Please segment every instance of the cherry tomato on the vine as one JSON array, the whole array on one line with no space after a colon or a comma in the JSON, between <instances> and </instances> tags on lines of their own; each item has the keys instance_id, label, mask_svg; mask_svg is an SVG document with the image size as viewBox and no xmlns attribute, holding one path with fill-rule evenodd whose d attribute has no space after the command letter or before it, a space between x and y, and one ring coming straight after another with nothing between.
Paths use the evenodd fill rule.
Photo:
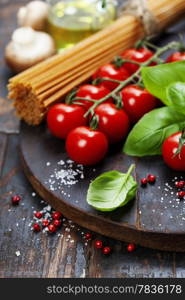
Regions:
<instances>
[{"instance_id":1,"label":"cherry tomato on the vine","mask_svg":"<svg viewBox=\"0 0 185 300\"><path fill-rule=\"evenodd\" d=\"M106 78L114 80L123 81L127 79L130 75L126 69L122 66L123 67L116 67L116 65L110 63L104 65L97 70L93 76L93 79L100 78ZM110 90L114 90L119 84L119 83L108 81L107 80L101 82L101 85L109 89Z\"/></svg>"},{"instance_id":2,"label":"cherry tomato on the vine","mask_svg":"<svg viewBox=\"0 0 185 300\"><path fill-rule=\"evenodd\" d=\"M182 132L177 132L166 139L163 144L162 148L162 152L163 158L166 164L171 168L178 171L185 171L185 144L183 145L179 154L176 154L177 148L178 150L180 138L182 138Z\"/></svg>"},{"instance_id":3,"label":"cherry tomato on the vine","mask_svg":"<svg viewBox=\"0 0 185 300\"><path fill-rule=\"evenodd\" d=\"M124 111L123 109L117 109L115 105L110 103L103 103L98 106L95 110L95 115L97 115L99 120L98 125L98 129L106 135L110 143L114 143L118 142L123 139L127 135L129 128L129 119L127 115Z\"/></svg>"},{"instance_id":4,"label":"cherry tomato on the vine","mask_svg":"<svg viewBox=\"0 0 185 300\"><path fill-rule=\"evenodd\" d=\"M88 119L84 118L85 111L82 106L73 105L69 105L61 103L60 104L56 104L51 107L48 112L47 117L47 124L50 131L53 135L59 138L64 139L65 139L70 131L75 128L79 126L85 125L87 124L87 120Z\"/></svg>"},{"instance_id":5,"label":"cherry tomato on the vine","mask_svg":"<svg viewBox=\"0 0 185 300\"><path fill-rule=\"evenodd\" d=\"M98 100L104 97L111 92L110 91L110 90L105 87L101 85L99 85L85 84L80 87L77 92L76 97L80 97L90 99ZM93 104L93 102L84 100L78 100L76 101L82 103L85 110L88 110ZM113 101L111 98L107 100L107 102L111 102Z\"/></svg>"},{"instance_id":6,"label":"cherry tomato on the vine","mask_svg":"<svg viewBox=\"0 0 185 300\"><path fill-rule=\"evenodd\" d=\"M179 61L185 60L185 52L176 52L172 54L167 58L166 62L169 63Z\"/></svg>"},{"instance_id":7,"label":"cherry tomato on the vine","mask_svg":"<svg viewBox=\"0 0 185 300\"><path fill-rule=\"evenodd\" d=\"M93 130L89 127L82 126L76 128L70 132L67 138L66 143L66 149L68 154L71 159L80 164L87 165L94 165L101 161L104 157L106 154L108 150L108 141L106 137L102 132L95 130Z\"/></svg>"},{"instance_id":8,"label":"cherry tomato on the vine","mask_svg":"<svg viewBox=\"0 0 185 300\"><path fill-rule=\"evenodd\" d=\"M155 108L158 104L157 99L147 91L147 90L135 85L130 85L124 88L123 88L121 92L124 110L128 114L129 118L132 123L136 123L144 114L150 111Z\"/></svg>"},{"instance_id":9,"label":"cherry tomato on the vine","mask_svg":"<svg viewBox=\"0 0 185 300\"><path fill-rule=\"evenodd\" d=\"M152 51L146 48L143 47L138 49L134 48L131 48L124 51L120 56L124 59L126 59L134 61L138 63L142 63L145 62L153 56L154 54ZM138 70L139 66L139 65L132 63L126 62L128 63L124 63L124 67L127 69L130 74L132 74ZM149 65L154 65L157 63L153 62Z\"/></svg>"}]
</instances>

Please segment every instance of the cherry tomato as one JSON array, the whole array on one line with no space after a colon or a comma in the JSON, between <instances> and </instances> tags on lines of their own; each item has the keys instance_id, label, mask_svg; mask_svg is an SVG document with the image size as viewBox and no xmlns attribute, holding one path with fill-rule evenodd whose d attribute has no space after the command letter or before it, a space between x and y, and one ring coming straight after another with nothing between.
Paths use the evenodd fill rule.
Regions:
<instances>
[{"instance_id":1,"label":"cherry tomato","mask_svg":"<svg viewBox=\"0 0 185 300\"><path fill-rule=\"evenodd\" d=\"M185 171L185 144L183 145L180 153L176 155L175 154L177 150L179 145L179 141L182 136L182 132L177 132L166 139L163 144L162 148L162 152L163 158L166 164L171 168L175 170L181 171Z\"/></svg>"},{"instance_id":2,"label":"cherry tomato","mask_svg":"<svg viewBox=\"0 0 185 300\"><path fill-rule=\"evenodd\" d=\"M124 88L123 88L121 92L124 110L128 114L129 118L132 123L136 123L144 114L150 111L155 108L158 104L157 99L152 95L145 89L143 89L135 85L130 85Z\"/></svg>"},{"instance_id":3,"label":"cherry tomato","mask_svg":"<svg viewBox=\"0 0 185 300\"><path fill-rule=\"evenodd\" d=\"M87 165L92 165L96 164L102 160L106 154L108 150L108 141L106 137L103 133L96 130L93 130L89 127L82 126L76 128L70 132L67 138L66 143L66 148L67 152L71 159L80 164Z\"/></svg>"},{"instance_id":4,"label":"cherry tomato","mask_svg":"<svg viewBox=\"0 0 185 300\"><path fill-rule=\"evenodd\" d=\"M48 112L47 117L47 124L50 131L53 135L59 138L64 139L65 139L70 131L75 128L82 125L86 125L87 124L87 120L88 119L84 118L85 111L82 106L73 105L69 105L61 103L60 104L56 104L51 107Z\"/></svg>"},{"instance_id":5,"label":"cherry tomato","mask_svg":"<svg viewBox=\"0 0 185 300\"><path fill-rule=\"evenodd\" d=\"M100 78L107 78L115 80L123 81L127 79L130 76L128 72L123 66L118 68L113 64L109 63L110 64L106 64L99 68L93 76L93 79ZM102 81L101 85L102 85L110 90L114 90L119 84L120 83L117 83L109 81Z\"/></svg>"},{"instance_id":6,"label":"cherry tomato","mask_svg":"<svg viewBox=\"0 0 185 300\"><path fill-rule=\"evenodd\" d=\"M121 55L121 57L124 59L132 60L136 62L141 63L145 62L155 54L150 50L146 48L142 48L138 49L134 48L132 48L125 50ZM132 63L124 63L124 66L128 71L131 74L135 73L138 69L140 67L136 64ZM156 63L155 64L154 62L149 65L155 65Z\"/></svg>"},{"instance_id":7,"label":"cherry tomato","mask_svg":"<svg viewBox=\"0 0 185 300\"><path fill-rule=\"evenodd\" d=\"M172 54L167 58L166 62L169 63L179 61L185 60L185 52L176 52Z\"/></svg>"},{"instance_id":8,"label":"cherry tomato","mask_svg":"<svg viewBox=\"0 0 185 300\"><path fill-rule=\"evenodd\" d=\"M76 97L80 97L90 99L98 100L104 97L111 92L105 87L101 85L97 85L85 84L80 87L76 95ZM76 100L81 103L82 103L85 110L88 110L93 104L93 102L82 100ZM112 102L112 99L108 99L108 102Z\"/></svg>"},{"instance_id":9,"label":"cherry tomato","mask_svg":"<svg viewBox=\"0 0 185 300\"><path fill-rule=\"evenodd\" d=\"M129 128L129 119L127 115L124 111L123 109L117 109L115 105L110 103L103 103L98 106L95 110L95 114L99 117L98 129L106 135L110 143L115 143L123 139L127 135Z\"/></svg>"}]
</instances>

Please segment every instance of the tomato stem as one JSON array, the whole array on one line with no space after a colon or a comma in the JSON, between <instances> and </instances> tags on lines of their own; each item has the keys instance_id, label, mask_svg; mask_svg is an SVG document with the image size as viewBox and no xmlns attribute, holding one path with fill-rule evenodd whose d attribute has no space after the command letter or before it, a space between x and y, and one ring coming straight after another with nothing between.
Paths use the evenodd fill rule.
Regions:
<instances>
[{"instance_id":1,"label":"tomato stem","mask_svg":"<svg viewBox=\"0 0 185 300\"><path fill-rule=\"evenodd\" d=\"M130 63L135 64L140 66L141 64L141 63L128 59L124 59L120 56L116 56L113 61L112 63L118 68L119 68L125 63Z\"/></svg>"},{"instance_id":2,"label":"tomato stem","mask_svg":"<svg viewBox=\"0 0 185 300\"><path fill-rule=\"evenodd\" d=\"M140 73L143 67L145 67L149 65L154 61L161 55L167 51L171 49L179 49L180 43L181 42L177 42L173 41L174 42L171 42L165 46L157 49L156 53L145 62L141 63L140 68L128 78L120 83L116 88L104 97L96 101L91 107L85 114L84 116L86 117L91 113L93 113L94 109L99 105L107 100L112 97L119 92L128 84L134 80ZM88 100L87 98L86 100Z\"/></svg>"},{"instance_id":3,"label":"tomato stem","mask_svg":"<svg viewBox=\"0 0 185 300\"><path fill-rule=\"evenodd\" d=\"M104 78L99 78L100 82L104 81L108 81L116 83L122 83L122 81L113 79L106 78L102 77Z\"/></svg>"},{"instance_id":4,"label":"tomato stem","mask_svg":"<svg viewBox=\"0 0 185 300\"><path fill-rule=\"evenodd\" d=\"M171 49L176 49L176 50L182 47L182 42L177 42L175 41L171 42L163 47L157 47L146 40L142 42L145 44L145 45L155 49L156 53L146 61L142 63L140 63L130 60L126 60L119 57L115 58L115 63L117 59L124 63L126 62L133 63L137 65L139 65L139 69L129 77L126 80L122 81L106 78L97 78L95 81L97 84L103 81L108 81L116 83L118 83L118 86L112 91L104 97L98 100L94 99L90 99L81 97L76 97L72 99L73 103L75 103L75 101L81 100L93 102L93 104L85 114L84 116L86 117L90 114L94 115L94 111L98 105L99 105L109 99L117 97L117 94L128 84L139 79L139 84L141 84L142 80L140 75L142 68L147 66L156 61L161 64L163 61L160 57L162 54ZM74 93L71 97L75 94L76 93Z\"/></svg>"}]
</instances>

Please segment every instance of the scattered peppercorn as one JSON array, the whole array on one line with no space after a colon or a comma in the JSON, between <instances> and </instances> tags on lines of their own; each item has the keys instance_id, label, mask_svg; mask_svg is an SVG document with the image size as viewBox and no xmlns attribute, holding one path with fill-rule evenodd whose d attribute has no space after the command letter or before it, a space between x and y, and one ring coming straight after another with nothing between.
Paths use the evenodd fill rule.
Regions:
<instances>
[{"instance_id":1,"label":"scattered peppercorn","mask_svg":"<svg viewBox=\"0 0 185 300\"><path fill-rule=\"evenodd\" d=\"M43 219L42 222L43 227L47 227L49 224L49 220L45 219Z\"/></svg>"},{"instance_id":2,"label":"scattered peppercorn","mask_svg":"<svg viewBox=\"0 0 185 300\"><path fill-rule=\"evenodd\" d=\"M152 174L149 174L147 177L148 182L151 183L155 183L156 179L156 176Z\"/></svg>"},{"instance_id":3,"label":"scattered peppercorn","mask_svg":"<svg viewBox=\"0 0 185 300\"><path fill-rule=\"evenodd\" d=\"M183 188L184 188L185 184L185 181L177 181L176 183L175 181L175 186L180 189Z\"/></svg>"},{"instance_id":4,"label":"scattered peppercorn","mask_svg":"<svg viewBox=\"0 0 185 300\"><path fill-rule=\"evenodd\" d=\"M48 224L48 229L50 233L55 233L57 229L55 225L51 224L49 226Z\"/></svg>"},{"instance_id":5,"label":"scattered peppercorn","mask_svg":"<svg viewBox=\"0 0 185 300\"><path fill-rule=\"evenodd\" d=\"M101 240L97 240L96 242L95 240L95 248L100 249L103 247L103 242Z\"/></svg>"},{"instance_id":6,"label":"scattered peppercorn","mask_svg":"<svg viewBox=\"0 0 185 300\"><path fill-rule=\"evenodd\" d=\"M21 197L19 195L16 195L12 196L11 200L13 205L18 205L21 200Z\"/></svg>"},{"instance_id":7,"label":"scattered peppercorn","mask_svg":"<svg viewBox=\"0 0 185 300\"><path fill-rule=\"evenodd\" d=\"M129 245L128 243L127 250L129 252L133 252L136 248L135 244L131 243Z\"/></svg>"},{"instance_id":8,"label":"scattered peppercorn","mask_svg":"<svg viewBox=\"0 0 185 300\"><path fill-rule=\"evenodd\" d=\"M108 247L104 247L102 250L103 254L107 255L111 253L111 248L107 246Z\"/></svg>"},{"instance_id":9,"label":"scattered peppercorn","mask_svg":"<svg viewBox=\"0 0 185 300\"><path fill-rule=\"evenodd\" d=\"M33 230L36 232L40 232L41 228L39 224L35 223L34 225L33 223Z\"/></svg>"},{"instance_id":10,"label":"scattered peppercorn","mask_svg":"<svg viewBox=\"0 0 185 300\"><path fill-rule=\"evenodd\" d=\"M142 178L141 180L141 184L142 186L146 186L148 182L147 178Z\"/></svg>"},{"instance_id":11,"label":"scattered peppercorn","mask_svg":"<svg viewBox=\"0 0 185 300\"><path fill-rule=\"evenodd\" d=\"M60 212L56 211L57 212L52 213L52 219L57 220L61 219L62 215Z\"/></svg>"},{"instance_id":12,"label":"scattered peppercorn","mask_svg":"<svg viewBox=\"0 0 185 300\"><path fill-rule=\"evenodd\" d=\"M43 215L41 212L35 212L34 215L36 218L41 219Z\"/></svg>"},{"instance_id":13,"label":"scattered peppercorn","mask_svg":"<svg viewBox=\"0 0 185 300\"><path fill-rule=\"evenodd\" d=\"M85 236L86 241L87 240L91 240L92 238L92 234L90 233L86 233Z\"/></svg>"},{"instance_id":14,"label":"scattered peppercorn","mask_svg":"<svg viewBox=\"0 0 185 300\"><path fill-rule=\"evenodd\" d=\"M52 222L54 226L59 227L61 226L62 222L63 221L57 219Z\"/></svg>"},{"instance_id":15,"label":"scattered peppercorn","mask_svg":"<svg viewBox=\"0 0 185 300\"><path fill-rule=\"evenodd\" d=\"M177 194L177 196L181 199L183 199L185 196L185 191L179 191Z\"/></svg>"}]
</instances>

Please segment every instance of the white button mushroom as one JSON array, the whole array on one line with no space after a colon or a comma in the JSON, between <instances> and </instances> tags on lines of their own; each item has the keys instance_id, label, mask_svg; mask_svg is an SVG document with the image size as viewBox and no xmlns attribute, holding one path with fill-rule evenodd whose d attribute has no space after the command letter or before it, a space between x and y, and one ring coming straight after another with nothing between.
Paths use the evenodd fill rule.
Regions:
<instances>
[{"instance_id":1,"label":"white button mushroom","mask_svg":"<svg viewBox=\"0 0 185 300\"><path fill-rule=\"evenodd\" d=\"M47 34L47 33L36 31L29 27L22 27L15 30L12 36L12 39L5 49L5 58L7 63L14 71L19 72L24 70L51 56L56 52L54 42L50 35Z\"/></svg>"},{"instance_id":2,"label":"white button mushroom","mask_svg":"<svg viewBox=\"0 0 185 300\"><path fill-rule=\"evenodd\" d=\"M48 4L42 1L33 1L27 4L27 5L20 8L17 14L18 25L21 26L27 26L31 27L36 30L40 30L41 31L45 29L46 19L47 21L49 7Z\"/></svg>"}]
</instances>

